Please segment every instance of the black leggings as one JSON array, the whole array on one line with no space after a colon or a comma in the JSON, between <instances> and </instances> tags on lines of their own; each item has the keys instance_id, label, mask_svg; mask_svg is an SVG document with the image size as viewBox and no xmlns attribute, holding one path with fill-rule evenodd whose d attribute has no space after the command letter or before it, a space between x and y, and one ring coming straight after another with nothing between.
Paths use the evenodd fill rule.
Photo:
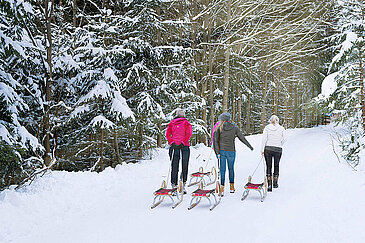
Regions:
<instances>
[{"instance_id":1,"label":"black leggings","mask_svg":"<svg viewBox=\"0 0 365 243\"><path fill-rule=\"evenodd\" d=\"M170 160L172 155L173 156L172 161L171 168L172 166L171 175L171 184L176 185L177 185L178 179L179 163L180 157L180 153L182 156L182 177L184 184L187 180L188 168L190 154L190 150L189 146L185 146L182 148L177 148L173 149L171 145L169 152Z\"/></svg>"},{"instance_id":2,"label":"black leggings","mask_svg":"<svg viewBox=\"0 0 365 243\"><path fill-rule=\"evenodd\" d=\"M276 152L265 149L264 151L264 155L266 163L266 174L270 176L272 175L272 158L274 158L274 175L279 175L279 164L282 153L283 152Z\"/></svg>"}]
</instances>

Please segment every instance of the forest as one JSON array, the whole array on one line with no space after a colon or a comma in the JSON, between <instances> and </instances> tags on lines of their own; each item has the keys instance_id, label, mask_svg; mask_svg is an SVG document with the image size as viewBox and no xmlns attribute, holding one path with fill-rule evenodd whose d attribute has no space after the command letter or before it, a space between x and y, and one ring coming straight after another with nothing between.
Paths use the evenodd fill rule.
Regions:
<instances>
[{"instance_id":1,"label":"forest","mask_svg":"<svg viewBox=\"0 0 365 243\"><path fill-rule=\"evenodd\" d=\"M311 127L322 124L323 115L332 114L349 131L347 136L338 137L342 150L341 154L354 169L359 164L359 155L364 147L365 106L363 76L364 4L359 0L123 0L0 0L0 189L21 184L49 170L86 171L101 171L107 167L123 163L134 163L148 157L154 148L167 146L165 135L167 124L174 117L176 108L183 108L193 128L192 145L202 143L209 146L212 129L220 114L227 111L232 114L232 121L247 135L260 134L271 115L277 114L285 129Z\"/></svg>"}]
</instances>

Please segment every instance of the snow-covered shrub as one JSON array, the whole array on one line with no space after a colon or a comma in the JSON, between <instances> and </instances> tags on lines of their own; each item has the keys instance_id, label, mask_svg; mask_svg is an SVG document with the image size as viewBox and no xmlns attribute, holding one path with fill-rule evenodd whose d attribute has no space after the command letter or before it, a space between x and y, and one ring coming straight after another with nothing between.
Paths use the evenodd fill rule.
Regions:
<instances>
[{"instance_id":1,"label":"snow-covered shrub","mask_svg":"<svg viewBox=\"0 0 365 243\"><path fill-rule=\"evenodd\" d=\"M343 134L343 135L338 137L339 142L339 146L341 149L341 154L344 159L353 167L358 166L359 162L359 153L365 148L364 131L363 127L361 111L358 111L354 117L350 117L349 119L342 123L347 129L347 134Z\"/></svg>"},{"instance_id":2,"label":"snow-covered shrub","mask_svg":"<svg viewBox=\"0 0 365 243\"><path fill-rule=\"evenodd\" d=\"M11 185L21 183L25 179L27 175L27 164L22 160L21 154L25 154L25 150L18 147L14 149L14 146L10 146L5 142L0 140L0 190L8 187Z\"/></svg>"}]
</instances>

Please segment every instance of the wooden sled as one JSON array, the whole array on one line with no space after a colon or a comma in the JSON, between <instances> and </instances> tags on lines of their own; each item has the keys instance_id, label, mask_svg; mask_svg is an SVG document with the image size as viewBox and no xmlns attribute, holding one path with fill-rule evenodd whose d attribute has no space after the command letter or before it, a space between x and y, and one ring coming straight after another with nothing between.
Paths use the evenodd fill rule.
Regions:
<instances>
[{"instance_id":1,"label":"wooden sled","mask_svg":"<svg viewBox=\"0 0 365 243\"><path fill-rule=\"evenodd\" d=\"M267 194L267 188L268 186L266 176L263 183L259 184L257 184L251 183L252 177L250 176L249 175L247 184L244 186L245 190L243 193L241 200L243 201L248 195L251 190L259 192L261 198L261 202L263 202Z\"/></svg>"},{"instance_id":2,"label":"wooden sled","mask_svg":"<svg viewBox=\"0 0 365 243\"><path fill-rule=\"evenodd\" d=\"M191 177L189 181L188 187L198 184L201 182L203 182L203 186L208 186L215 183L217 179L217 172L214 166L211 170L210 172L205 172L203 171L203 167L200 167L198 172L193 173L189 176Z\"/></svg>"},{"instance_id":3,"label":"wooden sled","mask_svg":"<svg viewBox=\"0 0 365 243\"><path fill-rule=\"evenodd\" d=\"M154 198L153 203L151 207L151 209L153 209L162 203L163 201L166 197L170 198L173 203L172 209L176 208L182 201L183 199L183 186L181 181L179 182L178 187L169 189L166 188L166 182L164 179L163 181L160 189L156 190L154 193Z\"/></svg>"},{"instance_id":4,"label":"wooden sled","mask_svg":"<svg viewBox=\"0 0 365 243\"><path fill-rule=\"evenodd\" d=\"M203 182L201 181L199 185L199 188L192 193L192 198L189 205L188 210L190 210L196 206L200 203L202 198L206 198L209 201L210 205L210 211L212 211L220 202L222 197L218 196L218 200L216 194L214 193L219 193L219 195L221 194L220 191L221 186L220 188L219 182L216 183L216 187L217 188L213 189L204 190Z\"/></svg>"}]
</instances>

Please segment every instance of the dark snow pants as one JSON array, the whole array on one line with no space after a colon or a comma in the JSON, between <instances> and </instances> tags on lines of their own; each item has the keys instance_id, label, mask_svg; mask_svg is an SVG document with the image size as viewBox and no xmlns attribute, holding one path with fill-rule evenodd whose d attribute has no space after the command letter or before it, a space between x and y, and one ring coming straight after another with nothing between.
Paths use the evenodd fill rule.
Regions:
<instances>
[{"instance_id":1,"label":"dark snow pants","mask_svg":"<svg viewBox=\"0 0 365 243\"><path fill-rule=\"evenodd\" d=\"M187 180L188 170L189 159L190 155L190 150L189 146L185 146L182 148L175 148L175 149L171 146L169 150L170 161L172 158L171 170L171 184L173 185L177 185L178 181L179 163L180 157L180 153L182 156L182 177L184 184Z\"/></svg>"},{"instance_id":2,"label":"dark snow pants","mask_svg":"<svg viewBox=\"0 0 365 243\"><path fill-rule=\"evenodd\" d=\"M264 155L266 163L266 174L270 176L272 175L272 159L274 159L274 175L279 175L279 165L282 154L281 149L279 150L273 149L276 151L274 151L269 148L266 148L265 146Z\"/></svg>"}]
</instances>

